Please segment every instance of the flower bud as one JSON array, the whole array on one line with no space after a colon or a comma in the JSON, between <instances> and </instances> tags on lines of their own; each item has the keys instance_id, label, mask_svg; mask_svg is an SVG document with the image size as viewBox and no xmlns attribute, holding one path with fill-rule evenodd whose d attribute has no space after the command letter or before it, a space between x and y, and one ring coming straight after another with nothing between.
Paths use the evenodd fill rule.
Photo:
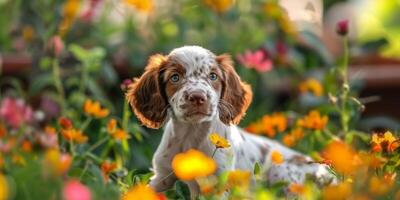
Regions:
<instances>
[{"instance_id":1,"label":"flower bud","mask_svg":"<svg viewBox=\"0 0 400 200\"><path fill-rule=\"evenodd\" d=\"M338 35L342 36L346 36L348 33L349 25L349 21L347 20L343 20L339 21L336 25L336 31Z\"/></svg>"}]
</instances>

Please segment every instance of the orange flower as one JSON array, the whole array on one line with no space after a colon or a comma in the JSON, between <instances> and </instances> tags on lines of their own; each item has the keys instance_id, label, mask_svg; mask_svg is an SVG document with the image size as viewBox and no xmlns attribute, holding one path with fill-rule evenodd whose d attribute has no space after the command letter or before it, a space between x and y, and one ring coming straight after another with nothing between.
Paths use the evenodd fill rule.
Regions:
<instances>
[{"instance_id":1,"label":"orange flower","mask_svg":"<svg viewBox=\"0 0 400 200\"><path fill-rule=\"evenodd\" d=\"M245 129L249 131L249 132L266 134L266 135L270 137L274 137L275 136L277 132L282 132L286 130L287 126L287 119L285 115L281 113L272 113L274 114L262 116L262 119L254 123L250 124L248 128Z\"/></svg>"},{"instance_id":2,"label":"orange flower","mask_svg":"<svg viewBox=\"0 0 400 200\"><path fill-rule=\"evenodd\" d=\"M209 139L216 147L217 148L229 148L230 146L229 142L224 138L220 136L217 133L213 133L209 135Z\"/></svg>"},{"instance_id":3,"label":"orange flower","mask_svg":"<svg viewBox=\"0 0 400 200\"><path fill-rule=\"evenodd\" d=\"M62 136L68 141L75 142L80 144L81 143L85 143L88 139L88 137L84 135L81 131L74 128L69 128L71 129L62 129L61 132Z\"/></svg>"},{"instance_id":4,"label":"orange flower","mask_svg":"<svg viewBox=\"0 0 400 200\"><path fill-rule=\"evenodd\" d=\"M32 150L32 143L30 141L26 140L25 140L23 142L22 140L21 149L25 152L31 152Z\"/></svg>"},{"instance_id":5,"label":"orange flower","mask_svg":"<svg viewBox=\"0 0 400 200\"><path fill-rule=\"evenodd\" d=\"M22 29L22 36L25 42L29 42L32 41L33 37L34 39L35 33L35 32L32 26L30 25L25 25Z\"/></svg>"},{"instance_id":6,"label":"orange flower","mask_svg":"<svg viewBox=\"0 0 400 200\"><path fill-rule=\"evenodd\" d=\"M304 131L300 128L296 128L282 138L282 142L287 146L289 147L293 147L298 141L304 137Z\"/></svg>"},{"instance_id":7,"label":"orange flower","mask_svg":"<svg viewBox=\"0 0 400 200\"><path fill-rule=\"evenodd\" d=\"M297 125L301 127L310 129L321 130L325 127L328 121L328 117L326 115L322 116L321 115L318 110L312 110L305 116L297 121Z\"/></svg>"},{"instance_id":8,"label":"orange flower","mask_svg":"<svg viewBox=\"0 0 400 200\"><path fill-rule=\"evenodd\" d=\"M280 152L276 151L272 151L271 155L271 159L273 163L278 165L283 163L284 162L284 158L282 154Z\"/></svg>"},{"instance_id":9,"label":"orange flower","mask_svg":"<svg viewBox=\"0 0 400 200\"><path fill-rule=\"evenodd\" d=\"M389 192L393 187L395 181L396 173L392 174L385 174L385 176L383 177L379 177L375 176L371 177L370 181L369 182L369 191L373 194L377 196L380 196L385 194Z\"/></svg>"},{"instance_id":10,"label":"orange flower","mask_svg":"<svg viewBox=\"0 0 400 200\"><path fill-rule=\"evenodd\" d=\"M311 78L304 81L299 84L299 90L301 93L305 93L310 92L316 96L319 97L323 95L323 88L321 84L318 80Z\"/></svg>"},{"instance_id":11,"label":"orange flower","mask_svg":"<svg viewBox=\"0 0 400 200\"><path fill-rule=\"evenodd\" d=\"M280 17L282 13L282 9L281 8L278 4L279 3L274 2L270 2L272 1L265 3L263 9L265 13L266 14L274 18L276 18Z\"/></svg>"},{"instance_id":12,"label":"orange flower","mask_svg":"<svg viewBox=\"0 0 400 200\"><path fill-rule=\"evenodd\" d=\"M348 199L350 196L352 192L351 184L347 182L343 182L337 185L331 185L324 188L323 187L322 194L322 199L325 200L341 200Z\"/></svg>"},{"instance_id":13,"label":"orange flower","mask_svg":"<svg viewBox=\"0 0 400 200\"><path fill-rule=\"evenodd\" d=\"M307 192L308 194L307 188L305 186L300 184L293 183L289 185L289 188L288 188L291 193L296 194L302 196L306 195Z\"/></svg>"},{"instance_id":14,"label":"orange flower","mask_svg":"<svg viewBox=\"0 0 400 200\"><path fill-rule=\"evenodd\" d=\"M357 154L351 147L344 143L339 141L334 141L332 142L326 146L323 152L323 157L326 159L330 161L334 169L335 169L339 172L344 174L349 175L356 171L358 168L361 162Z\"/></svg>"},{"instance_id":15,"label":"orange flower","mask_svg":"<svg viewBox=\"0 0 400 200\"><path fill-rule=\"evenodd\" d=\"M175 174L179 179L184 180L192 180L196 178L205 177L210 175L214 173L217 167L217 165L215 161L207 156L201 152L193 149L191 149L186 152L177 154L173 159L172 164L172 168Z\"/></svg>"},{"instance_id":16,"label":"orange flower","mask_svg":"<svg viewBox=\"0 0 400 200\"><path fill-rule=\"evenodd\" d=\"M247 189L249 185L251 173L248 171L239 170L235 170L233 171L229 171L228 176L228 185L231 187L242 188Z\"/></svg>"},{"instance_id":17,"label":"orange flower","mask_svg":"<svg viewBox=\"0 0 400 200\"><path fill-rule=\"evenodd\" d=\"M128 5L133 7L139 11L143 12L144 13L150 13L152 10L154 6L153 5L153 1L151 0L124 0L123 2L127 4Z\"/></svg>"},{"instance_id":18,"label":"orange flower","mask_svg":"<svg viewBox=\"0 0 400 200\"><path fill-rule=\"evenodd\" d=\"M101 106L99 102L98 101L94 101L90 99L87 99L84 103L83 109L86 114L93 116L97 118L102 118L106 117L109 113L109 110L105 108L101 108Z\"/></svg>"},{"instance_id":19,"label":"orange flower","mask_svg":"<svg viewBox=\"0 0 400 200\"><path fill-rule=\"evenodd\" d=\"M44 165L46 166L45 169L49 169L47 168L50 167L50 172L54 175L62 175L66 173L70 167L72 163L72 158L69 154L63 153L58 152L60 151L53 149L51 149L47 151L44 156Z\"/></svg>"},{"instance_id":20,"label":"orange flower","mask_svg":"<svg viewBox=\"0 0 400 200\"><path fill-rule=\"evenodd\" d=\"M114 171L117 167L116 163L113 163L109 161L106 161L101 164L101 169L105 182L108 182L109 176L110 173Z\"/></svg>"},{"instance_id":21,"label":"orange flower","mask_svg":"<svg viewBox=\"0 0 400 200\"><path fill-rule=\"evenodd\" d=\"M227 11L231 8L234 3L234 0L203 0L204 4L215 11L219 13L223 13Z\"/></svg>"},{"instance_id":22,"label":"orange flower","mask_svg":"<svg viewBox=\"0 0 400 200\"><path fill-rule=\"evenodd\" d=\"M380 152L384 150L384 151L391 152L395 151L400 145L400 139L396 138L390 131L388 131L383 134L374 133L371 138L372 150L374 152Z\"/></svg>"},{"instance_id":23,"label":"orange flower","mask_svg":"<svg viewBox=\"0 0 400 200\"><path fill-rule=\"evenodd\" d=\"M110 119L107 125L107 130L108 132L114 139L119 140L125 140L130 138L129 134L125 131L123 129L117 128L117 121L114 119Z\"/></svg>"},{"instance_id":24,"label":"orange flower","mask_svg":"<svg viewBox=\"0 0 400 200\"><path fill-rule=\"evenodd\" d=\"M44 131L45 133L51 135L56 134L56 129L54 127L47 125L46 127L45 125Z\"/></svg>"},{"instance_id":25,"label":"orange flower","mask_svg":"<svg viewBox=\"0 0 400 200\"><path fill-rule=\"evenodd\" d=\"M158 200L160 199L156 192L153 189L146 185L141 183L140 183L136 185L126 193L123 195L122 196L121 200Z\"/></svg>"},{"instance_id":26,"label":"orange flower","mask_svg":"<svg viewBox=\"0 0 400 200\"><path fill-rule=\"evenodd\" d=\"M66 33L73 23L74 20L80 8L80 1L78 0L67 0L63 7L62 13L63 17L63 18L59 26L59 32L62 37L65 33Z\"/></svg>"}]
</instances>

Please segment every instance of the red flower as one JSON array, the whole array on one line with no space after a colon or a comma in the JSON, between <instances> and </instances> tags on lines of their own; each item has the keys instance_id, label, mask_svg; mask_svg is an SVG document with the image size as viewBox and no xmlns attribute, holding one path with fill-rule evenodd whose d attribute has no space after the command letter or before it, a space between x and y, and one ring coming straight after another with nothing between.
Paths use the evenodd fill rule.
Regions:
<instances>
[{"instance_id":1,"label":"red flower","mask_svg":"<svg viewBox=\"0 0 400 200\"><path fill-rule=\"evenodd\" d=\"M59 125L64 129L69 129L73 127L72 122L71 120L65 117L60 117L58 121Z\"/></svg>"},{"instance_id":2,"label":"red flower","mask_svg":"<svg viewBox=\"0 0 400 200\"><path fill-rule=\"evenodd\" d=\"M347 20L343 20L339 21L336 25L336 30L337 34L338 34L342 36L344 36L348 34L349 25L349 21Z\"/></svg>"},{"instance_id":3,"label":"red flower","mask_svg":"<svg viewBox=\"0 0 400 200\"><path fill-rule=\"evenodd\" d=\"M23 123L27 123L32 122L33 118L33 112L30 106L26 105L24 101L21 99L16 99L9 97L7 97L2 100L0 107L0 118L2 118L10 125L14 128L19 128Z\"/></svg>"},{"instance_id":4,"label":"red flower","mask_svg":"<svg viewBox=\"0 0 400 200\"><path fill-rule=\"evenodd\" d=\"M267 57L263 51L264 50L258 50L254 52L248 51L247 51L242 55L237 55L237 58L241 64L242 64L248 68L253 68L258 71L260 72L264 72L269 71L273 68L273 64L271 60L268 58Z\"/></svg>"}]
</instances>

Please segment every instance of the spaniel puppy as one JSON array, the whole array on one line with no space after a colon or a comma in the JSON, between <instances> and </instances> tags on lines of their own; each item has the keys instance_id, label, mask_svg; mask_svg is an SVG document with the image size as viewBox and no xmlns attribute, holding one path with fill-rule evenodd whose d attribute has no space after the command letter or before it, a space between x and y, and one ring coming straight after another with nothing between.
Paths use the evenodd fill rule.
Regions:
<instances>
[{"instance_id":1,"label":"spaniel puppy","mask_svg":"<svg viewBox=\"0 0 400 200\"><path fill-rule=\"evenodd\" d=\"M271 183L279 181L286 181L290 183L304 183L306 176L310 177L318 183L323 185L330 182L334 179L325 165L316 163L309 158L278 143L269 139L247 133L236 126L244 115L252 99L252 94L250 86L242 81L235 71L230 56L226 55L217 56L208 50L198 46L186 46L172 50L168 56L156 55L151 57L143 75L131 84L127 93L127 99L138 119L147 127L157 129L165 124L165 128L161 143L158 147L153 158L153 169L155 174L151 179L150 184L158 193L172 187L177 178L172 173L171 164L172 160L175 155L193 148L202 152L211 157L215 147L208 139L209 133L216 133L230 141L231 147L217 150L214 158L218 165L217 174L224 171L238 169L252 171L256 162L263 165L265 178ZM285 162L278 165L271 162L270 155L274 151L278 151L283 155ZM192 196L196 196L199 192L199 187L195 181L188 181Z\"/></svg>"}]
</instances>

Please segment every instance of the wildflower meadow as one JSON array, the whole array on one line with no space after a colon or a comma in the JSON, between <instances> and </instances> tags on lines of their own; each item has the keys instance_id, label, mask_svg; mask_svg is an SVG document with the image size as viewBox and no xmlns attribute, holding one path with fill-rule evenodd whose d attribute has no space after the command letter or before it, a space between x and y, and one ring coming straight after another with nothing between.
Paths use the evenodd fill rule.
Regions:
<instances>
[{"instance_id":1,"label":"wildflower meadow","mask_svg":"<svg viewBox=\"0 0 400 200\"><path fill-rule=\"evenodd\" d=\"M178 1L156 0L57 0L39 1L17 0L0 0L0 200L142 200L191 199L186 181L196 181L200 188L199 200L240 199L270 200L277 199L368 200L379 199L400 200L400 143L399 87L400 48L398 37L400 28L398 12L400 2L393 0L381 1L365 0L361 1L317 0L302 1L254 0L186 0ZM309 156L316 162L327 164L337 181L329 185L317 185L311 179L302 184L281 182L269 185L257 162L251 171L237 169L215 173L218 167L213 154L224 149L231 148L229 141L215 133L210 133L208 140L215 148L211 157L194 148L176 155L171 162L173 173L178 179L171 189L157 194L148 184L153 173L151 160L162 136L162 130L147 129L138 121L124 95L135 78L141 75L149 57L157 53L166 54L172 49L184 45L200 45L219 54L229 53L235 62L234 66L240 77L251 85L254 96L246 115L239 125L249 133L272 139ZM280 151L273 151L269 158L276 166L285 161ZM391 103L383 103L387 98L379 94L386 90L395 100ZM289 194L282 189L287 187Z\"/></svg>"}]
</instances>

